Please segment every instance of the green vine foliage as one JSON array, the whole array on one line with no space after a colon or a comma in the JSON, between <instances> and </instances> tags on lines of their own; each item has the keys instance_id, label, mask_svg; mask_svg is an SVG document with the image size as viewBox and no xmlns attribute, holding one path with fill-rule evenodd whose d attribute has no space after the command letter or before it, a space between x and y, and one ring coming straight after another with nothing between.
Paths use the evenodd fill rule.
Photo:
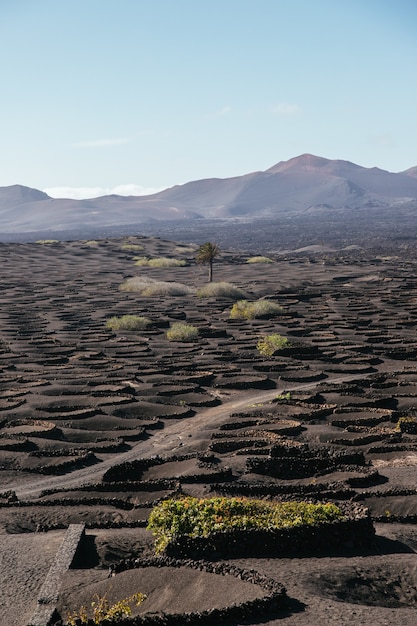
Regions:
<instances>
[{"instance_id":1,"label":"green vine foliage","mask_svg":"<svg viewBox=\"0 0 417 626\"><path fill-rule=\"evenodd\" d=\"M246 300L240 300L235 303L231 309L230 314L230 319L244 319L249 320L259 318L263 318L267 319L283 315L283 307L269 300L261 299L254 302Z\"/></svg>"},{"instance_id":2,"label":"green vine foliage","mask_svg":"<svg viewBox=\"0 0 417 626\"><path fill-rule=\"evenodd\" d=\"M155 535L155 550L158 554L163 551L169 542L176 537L183 535L192 537L201 536L205 537L215 532L223 532L233 530L264 529L276 529L295 526L310 525L333 521L343 517L339 508L333 504L313 504L305 502L283 502L273 503L255 499L218 497L200 499L191 497L175 499L168 499L158 504L151 512L147 528Z\"/></svg>"},{"instance_id":3,"label":"green vine foliage","mask_svg":"<svg viewBox=\"0 0 417 626\"><path fill-rule=\"evenodd\" d=\"M152 323L150 319L146 317L136 315L128 314L119 317L115 316L108 319L106 323L106 328L110 329L114 331L119 330L143 330L149 327Z\"/></svg>"},{"instance_id":4,"label":"green vine foliage","mask_svg":"<svg viewBox=\"0 0 417 626\"><path fill-rule=\"evenodd\" d=\"M121 600L111 605L106 596L94 595L89 612L84 605L76 612L68 614L67 621L67 626L76 626L86 624L91 620L95 624L99 625L106 621L112 623L116 623L132 615L132 605L139 606L147 597L141 593L137 593L129 597Z\"/></svg>"},{"instance_id":5,"label":"green vine foliage","mask_svg":"<svg viewBox=\"0 0 417 626\"><path fill-rule=\"evenodd\" d=\"M279 334L273 334L262 337L258 342L257 345L258 352L263 356L271 357L278 350L289 347L291 345L288 339L284 337Z\"/></svg>"},{"instance_id":6,"label":"green vine foliage","mask_svg":"<svg viewBox=\"0 0 417 626\"><path fill-rule=\"evenodd\" d=\"M189 342L193 342L197 340L199 336L199 332L198 328L192 325L180 322L177 322L172 324L166 335L169 341Z\"/></svg>"}]
</instances>

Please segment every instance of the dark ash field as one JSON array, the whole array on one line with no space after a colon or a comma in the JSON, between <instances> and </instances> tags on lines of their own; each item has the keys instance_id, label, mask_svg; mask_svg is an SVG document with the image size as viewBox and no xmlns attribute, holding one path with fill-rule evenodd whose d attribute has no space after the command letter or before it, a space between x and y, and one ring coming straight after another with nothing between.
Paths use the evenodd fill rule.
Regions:
<instances>
[{"instance_id":1,"label":"dark ash field","mask_svg":"<svg viewBox=\"0 0 417 626\"><path fill-rule=\"evenodd\" d=\"M352 502L368 507L376 530L376 543L360 554L342 542L339 553L317 556L235 559L234 565L258 571L284 584L290 599L287 612L262 618L268 626L314 624L414 625L416 600L417 438L412 426L417 415L417 262L412 242L397 241L371 248L322 245L301 251L265 249L252 238L247 246L222 241L222 254L215 263L213 280L230 282L245 291L250 301L265 297L283 306L283 315L274 319L230 320L232 301L226 298L198 298L194 291L206 284L207 268L195 265L196 246L158 238L135 237L78 242L0 244L0 546L0 625L24 626L33 613L40 588L69 523L86 523L89 549L64 580L58 606L63 616L112 582L114 596L146 584L148 597L140 610L168 613L227 606L259 592L242 582L226 587L219 576L181 571L144 577L143 572L107 579L108 567L123 558L152 554L152 538L144 528L152 506L163 497L180 493L199 496L226 494ZM183 296L147 296L119 290L120 283L134 275L188 285L193 291ZM108 318L128 314L146 315L153 322L147 331L113 331L106 328ZM293 346L267 359L256 348L259 337L273 333L283 334ZM194 343L169 342L165 332L177 320L199 327L199 339ZM135 256L170 257L186 261L183 267L153 268L135 266ZM264 461L281 447L287 449L287 459L273 464ZM273 263L246 263L250 255L267 253ZM357 463L345 462L356 453Z\"/></svg>"}]
</instances>

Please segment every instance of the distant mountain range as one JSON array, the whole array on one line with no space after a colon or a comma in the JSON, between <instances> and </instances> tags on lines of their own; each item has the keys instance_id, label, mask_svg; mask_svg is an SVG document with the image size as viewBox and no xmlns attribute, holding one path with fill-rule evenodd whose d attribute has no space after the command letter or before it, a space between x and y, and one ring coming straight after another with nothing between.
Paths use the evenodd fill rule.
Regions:
<instances>
[{"instance_id":1,"label":"distant mountain range","mask_svg":"<svg viewBox=\"0 0 417 626\"><path fill-rule=\"evenodd\" d=\"M354 210L363 212L370 208L396 208L409 204L417 209L417 166L399 173L392 173L376 168L365 168L344 160L331 160L307 154L286 161L280 162L267 170L227 179L206 179L175 186L155 194L146 196L127 196L110 195L87 200L53 199L44 192L19 185L0 187L0 240L2 233L24 233L36 231L88 231L98 228L147 223L154 221L242 218L250 219L275 217L327 211Z\"/></svg>"}]
</instances>

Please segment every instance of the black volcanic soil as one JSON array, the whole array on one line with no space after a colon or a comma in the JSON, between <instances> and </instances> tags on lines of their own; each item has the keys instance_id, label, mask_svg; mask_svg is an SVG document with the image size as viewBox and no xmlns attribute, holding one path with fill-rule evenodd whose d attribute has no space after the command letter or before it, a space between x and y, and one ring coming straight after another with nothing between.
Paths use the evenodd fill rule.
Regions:
<instances>
[{"instance_id":1,"label":"black volcanic soil","mask_svg":"<svg viewBox=\"0 0 417 626\"><path fill-rule=\"evenodd\" d=\"M60 605L62 612L78 608L80 585L87 595L107 580L107 567L125 557L150 555L153 541L144 527L153 504L164 497L180 493L199 496L225 494L356 502L368 506L377 531L377 543L365 554L352 554L345 545L340 554L309 558L239 559L237 566L255 569L283 583L291 599L287 614L273 616L264 624L277 624L414 624L417 580L415 553L417 542L417 434L397 429L398 418L417 416L416 263L412 250L400 247L385 254L359 249L322 253L282 253L269 264L247 264L248 253L224 252L215 265L215 280L229 281L247 292L249 300L266 296L284 307L283 316L270 320L230 320L231 301L224 298L199 298L195 295L152 297L118 290L124 279L135 275L183 283L195 289L205 285L208 269L194 265L195 248L156 238L133 237L128 239L48 244L0 244L0 522L1 626L24 626L33 611L38 592L68 523L86 522L90 548L64 581ZM247 594L244 587L231 588L210 579L195 582L196 588L205 589L207 605L226 606ZM126 314L147 315L153 322L147 331L112 332L104 327L108 317ZM294 346L265 359L255 349L259 337L281 332ZM201 329L196 343L168 342L165 332L174 321L185 321ZM134 256L168 256L186 260L185 267L154 269L134 266ZM165 608L150 601L149 611L193 611L191 599L180 595L181 574ZM159 584L166 590L169 571ZM144 249L127 249L126 242Z\"/></svg>"}]
</instances>

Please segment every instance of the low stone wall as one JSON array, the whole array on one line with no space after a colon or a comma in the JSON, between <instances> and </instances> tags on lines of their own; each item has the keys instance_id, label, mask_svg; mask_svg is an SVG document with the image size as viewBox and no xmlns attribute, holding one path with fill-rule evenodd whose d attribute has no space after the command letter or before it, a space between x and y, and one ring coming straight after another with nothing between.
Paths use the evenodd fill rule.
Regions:
<instances>
[{"instance_id":1,"label":"low stone wall","mask_svg":"<svg viewBox=\"0 0 417 626\"><path fill-rule=\"evenodd\" d=\"M373 446L368 449L368 453L373 453L382 454L392 452L413 451L413 452L417 450L417 443L405 443L403 444L394 444L392 445L384 444L377 446Z\"/></svg>"},{"instance_id":2,"label":"low stone wall","mask_svg":"<svg viewBox=\"0 0 417 626\"><path fill-rule=\"evenodd\" d=\"M255 438L246 439L242 437L243 438L237 438L230 440L221 440L219 439L213 442L209 446L209 450L217 453L224 454L237 451L243 448L246 449L249 447L254 448L261 448L270 445L270 441L265 438L256 440Z\"/></svg>"},{"instance_id":3,"label":"low stone wall","mask_svg":"<svg viewBox=\"0 0 417 626\"><path fill-rule=\"evenodd\" d=\"M133 492L138 492L145 491L149 492L163 490L175 490L179 488L179 481L174 479L153 479L155 480L143 481L132 481L97 483L85 485L76 488L76 492L83 492L87 491L92 492ZM74 492L74 488L55 488L51 489L46 489L41 492L41 496L44 497L58 493Z\"/></svg>"},{"instance_id":4,"label":"low stone wall","mask_svg":"<svg viewBox=\"0 0 417 626\"><path fill-rule=\"evenodd\" d=\"M364 491L355 494L354 499L355 501L359 501L364 500L370 498L377 498L398 497L402 497L417 496L417 489L407 488L394 488L387 489L382 491Z\"/></svg>"},{"instance_id":5,"label":"low stone wall","mask_svg":"<svg viewBox=\"0 0 417 626\"><path fill-rule=\"evenodd\" d=\"M214 471L213 470L205 473L203 472L196 474L189 474L179 477L179 481L181 484L210 483L214 480L219 481L228 481L232 479L233 476L231 468L226 467L225 468Z\"/></svg>"},{"instance_id":6,"label":"low stone wall","mask_svg":"<svg viewBox=\"0 0 417 626\"><path fill-rule=\"evenodd\" d=\"M35 503L32 501L19 501L3 503L0 503L0 508L13 507L25 508L38 507L56 507L57 505L65 507L70 506L110 506L124 510L131 510L138 507L124 499L113 497L96 497L91 496L83 498L62 498L58 500L45 500Z\"/></svg>"},{"instance_id":7,"label":"low stone wall","mask_svg":"<svg viewBox=\"0 0 417 626\"><path fill-rule=\"evenodd\" d=\"M198 454L190 454L186 455L175 455L168 458L164 458L156 456L145 459L139 459L134 461L121 463L110 468L103 476L103 482L136 481L140 480L144 472L150 468L150 467L163 464L169 461L181 461L196 458Z\"/></svg>"},{"instance_id":8,"label":"low stone wall","mask_svg":"<svg viewBox=\"0 0 417 626\"><path fill-rule=\"evenodd\" d=\"M239 482L231 483L214 483L210 485L210 492L231 495L246 496L256 498L261 498L267 496L285 496L285 500L305 498L316 498L334 500L345 500L353 498L356 494L354 490L346 487L346 484L340 481L327 484L293 485L278 485L274 483L256 484Z\"/></svg>"},{"instance_id":9,"label":"low stone wall","mask_svg":"<svg viewBox=\"0 0 417 626\"><path fill-rule=\"evenodd\" d=\"M85 530L84 524L74 524L69 526L66 534L52 564L38 596L38 605L32 617L27 626L49 626L52 620L59 594L62 576L70 567L76 555L77 551L84 536Z\"/></svg>"},{"instance_id":10,"label":"low stone wall","mask_svg":"<svg viewBox=\"0 0 417 626\"><path fill-rule=\"evenodd\" d=\"M375 516L374 521L377 523L390 523L409 524L413 524L413 525L417 524L417 514L412 514L403 516L399 516L394 514L389 513L381 516Z\"/></svg>"},{"instance_id":11,"label":"low stone wall","mask_svg":"<svg viewBox=\"0 0 417 626\"><path fill-rule=\"evenodd\" d=\"M109 520L101 522L94 521L85 523L85 529L109 529L132 528L146 528L148 521L143 519L141 520L129 521L123 520L119 521ZM63 523L57 523L55 524L42 524L38 525L37 530L39 532L47 532L55 530L61 530L67 528L67 525Z\"/></svg>"},{"instance_id":12,"label":"low stone wall","mask_svg":"<svg viewBox=\"0 0 417 626\"><path fill-rule=\"evenodd\" d=\"M274 446L268 458L248 458L246 464L248 472L269 476L282 479L288 479L308 477L324 472L333 471L342 467L346 468L350 466L354 469L365 465L365 460L363 452L359 451L355 451L325 450L321 449Z\"/></svg>"},{"instance_id":13,"label":"low stone wall","mask_svg":"<svg viewBox=\"0 0 417 626\"><path fill-rule=\"evenodd\" d=\"M25 473L48 475L56 475L63 474L74 469L78 469L97 463L98 459L93 452L89 451L89 452L71 455L66 455L70 457L66 460L54 465L40 465L32 468L26 467L23 469L19 467L13 467L14 471L18 471ZM0 470L8 470L11 468L5 465L1 465ZM61 457L61 455L47 455L52 459ZM36 457L37 455L31 453L30 456Z\"/></svg>"}]
</instances>

